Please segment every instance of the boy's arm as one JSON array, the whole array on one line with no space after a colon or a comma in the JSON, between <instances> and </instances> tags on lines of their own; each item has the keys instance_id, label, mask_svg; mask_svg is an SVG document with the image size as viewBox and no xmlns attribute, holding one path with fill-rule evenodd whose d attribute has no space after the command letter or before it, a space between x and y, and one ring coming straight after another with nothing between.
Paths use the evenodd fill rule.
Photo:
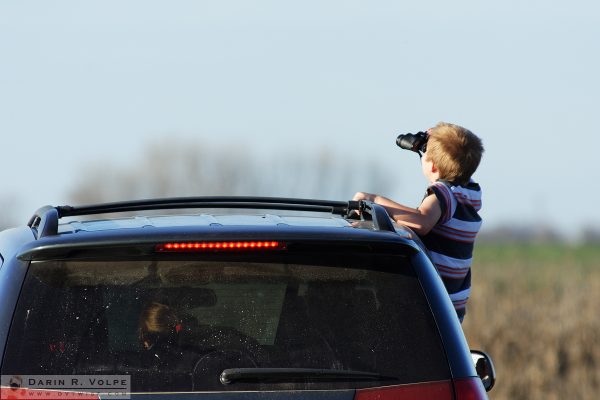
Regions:
<instances>
[{"instance_id":1,"label":"boy's arm","mask_svg":"<svg viewBox=\"0 0 600 400\"><path fill-rule=\"evenodd\" d=\"M414 208L408 207L382 196L360 192L354 196L353 200L367 200L382 205L386 210L392 219L398 223L409 227L415 231L420 236L427 234L436 224L440 219L442 211L437 197L433 194L426 197L418 208Z\"/></svg>"}]
</instances>

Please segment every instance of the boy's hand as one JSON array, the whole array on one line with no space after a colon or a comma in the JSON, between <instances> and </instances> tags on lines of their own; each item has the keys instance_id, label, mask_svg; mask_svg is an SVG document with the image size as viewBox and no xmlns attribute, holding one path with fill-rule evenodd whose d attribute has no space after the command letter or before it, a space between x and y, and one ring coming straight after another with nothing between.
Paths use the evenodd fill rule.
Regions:
<instances>
[{"instance_id":1,"label":"boy's hand","mask_svg":"<svg viewBox=\"0 0 600 400\"><path fill-rule=\"evenodd\" d=\"M357 192L352 199L354 201L358 201L362 200L373 201L375 200L376 195L368 193L362 192Z\"/></svg>"},{"instance_id":2,"label":"boy's hand","mask_svg":"<svg viewBox=\"0 0 600 400\"><path fill-rule=\"evenodd\" d=\"M357 201L364 200L374 202L376 197L376 195L364 192L357 192L352 199L353 201ZM353 210L350 215L354 215L355 214L359 216L362 214L359 210Z\"/></svg>"}]
</instances>

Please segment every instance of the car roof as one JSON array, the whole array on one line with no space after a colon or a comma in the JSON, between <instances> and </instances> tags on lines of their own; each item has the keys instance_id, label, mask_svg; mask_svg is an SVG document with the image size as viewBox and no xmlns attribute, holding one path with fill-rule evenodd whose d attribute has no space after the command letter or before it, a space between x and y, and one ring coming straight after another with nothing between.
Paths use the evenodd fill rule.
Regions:
<instances>
[{"instance_id":1,"label":"car roof","mask_svg":"<svg viewBox=\"0 0 600 400\"><path fill-rule=\"evenodd\" d=\"M198 240L208 238L212 240L251 240L255 238L313 242L323 241L338 242L399 244L417 250L418 238L408 229L394 224L383 207L369 202L342 202L322 200L255 197L197 197L141 200L74 207L70 206L48 206L40 208L31 219L29 225L38 239L29 243L22 248L18 257L22 259L38 259L48 257L56 257L73 248L117 246L124 243L149 244L168 241ZM201 212L189 212L200 207ZM143 215L158 212L163 213L158 215ZM125 216L121 213L135 214ZM360 212L360 216L352 211Z\"/></svg>"},{"instance_id":2,"label":"car roof","mask_svg":"<svg viewBox=\"0 0 600 400\"><path fill-rule=\"evenodd\" d=\"M221 214L204 213L200 214L164 215L133 216L126 218L111 218L92 220L83 220L67 221L59 225L57 233L72 233L84 231L89 232L118 229L131 229L149 227L160 228L160 227L219 226L278 226L301 227L352 227L351 222L343 218L324 215L320 216L310 215L283 215L267 213L261 214L235 213Z\"/></svg>"},{"instance_id":3,"label":"car roof","mask_svg":"<svg viewBox=\"0 0 600 400\"><path fill-rule=\"evenodd\" d=\"M365 227L370 221L370 227L376 231L396 232L397 229L382 206L367 201L335 201L306 199L259 197L195 197L191 198L175 198L138 200L73 207L69 206L46 206L38 209L28 223L38 238L69 232L98 231L112 229L176 226L231 226L235 225L262 226L312 226ZM188 215L173 215L174 211L179 213L190 209L225 209L224 214L206 213ZM90 216L101 214L105 215L116 213L136 213L132 218L105 218L90 220ZM148 212L155 212L159 210L170 210L169 215L153 216L143 215ZM256 213L257 210L278 210L277 213L263 212ZM346 219L352 217L355 223L350 223ZM68 217L75 220L67 221Z\"/></svg>"}]
</instances>

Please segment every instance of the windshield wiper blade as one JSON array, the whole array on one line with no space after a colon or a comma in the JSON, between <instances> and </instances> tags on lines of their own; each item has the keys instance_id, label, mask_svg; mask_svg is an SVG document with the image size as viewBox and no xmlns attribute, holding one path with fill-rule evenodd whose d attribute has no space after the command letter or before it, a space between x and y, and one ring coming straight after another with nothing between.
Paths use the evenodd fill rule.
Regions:
<instances>
[{"instance_id":1,"label":"windshield wiper blade","mask_svg":"<svg viewBox=\"0 0 600 400\"><path fill-rule=\"evenodd\" d=\"M377 373L360 371L328 369L296 368L231 368L223 371L220 376L220 381L225 385L240 382L282 382L305 381L356 381L375 380L379 381L384 380L397 380L396 377L385 376Z\"/></svg>"}]
</instances>

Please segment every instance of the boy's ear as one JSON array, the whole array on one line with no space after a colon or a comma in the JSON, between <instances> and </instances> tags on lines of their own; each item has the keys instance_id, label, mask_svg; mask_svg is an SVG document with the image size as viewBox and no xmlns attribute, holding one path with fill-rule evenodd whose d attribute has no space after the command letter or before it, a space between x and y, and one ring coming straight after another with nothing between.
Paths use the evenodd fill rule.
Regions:
<instances>
[{"instance_id":1,"label":"boy's ear","mask_svg":"<svg viewBox=\"0 0 600 400\"><path fill-rule=\"evenodd\" d=\"M431 164L431 172L433 173L437 173L438 171L437 167L433 161Z\"/></svg>"}]
</instances>

